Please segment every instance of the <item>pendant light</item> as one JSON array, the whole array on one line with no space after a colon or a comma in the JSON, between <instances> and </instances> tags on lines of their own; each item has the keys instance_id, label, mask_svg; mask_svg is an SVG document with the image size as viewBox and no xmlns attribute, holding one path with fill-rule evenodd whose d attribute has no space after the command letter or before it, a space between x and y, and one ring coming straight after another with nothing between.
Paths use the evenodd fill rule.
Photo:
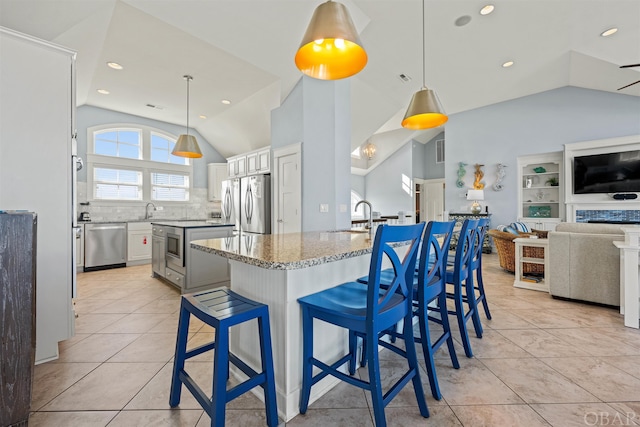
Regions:
<instances>
[{"instance_id":1,"label":"pendant light","mask_svg":"<svg viewBox=\"0 0 640 427\"><path fill-rule=\"evenodd\" d=\"M376 151L376 147L373 143L369 142L362 148L362 153L366 156L368 160L372 160L375 155Z\"/></svg>"},{"instance_id":2,"label":"pendant light","mask_svg":"<svg viewBox=\"0 0 640 427\"><path fill-rule=\"evenodd\" d=\"M189 75L185 75L183 76L187 83L187 112L186 125L187 133L180 135L171 154L176 156L190 158L200 158L203 156L198 145L196 137L189 134L189 84L193 77Z\"/></svg>"},{"instance_id":3,"label":"pendant light","mask_svg":"<svg viewBox=\"0 0 640 427\"><path fill-rule=\"evenodd\" d=\"M423 85L421 89L413 95L407 111L401 124L403 127L414 130L418 130L427 129L439 126L447 122L448 117L444 111L434 90L426 88L425 77L426 70L425 49L425 0L422 1L422 26L423 30L422 37L423 46L422 50L423 68Z\"/></svg>"},{"instance_id":4,"label":"pendant light","mask_svg":"<svg viewBox=\"0 0 640 427\"><path fill-rule=\"evenodd\" d=\"M367 54L363 47L351 18L347 9L343 4L329 0L316 8L295 57L296 66L305 74L311 77L323 80L336 80L351 76L361 71L367 63Z\"/></svg>"}]
</instances>

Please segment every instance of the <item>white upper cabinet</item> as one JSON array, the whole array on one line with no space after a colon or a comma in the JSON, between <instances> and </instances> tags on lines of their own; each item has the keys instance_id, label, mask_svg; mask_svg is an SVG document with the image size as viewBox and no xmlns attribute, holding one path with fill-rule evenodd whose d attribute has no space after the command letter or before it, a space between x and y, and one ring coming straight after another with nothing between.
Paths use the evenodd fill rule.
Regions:
<instances>
[{"instance_id":1,"label":"white upper cabinet","mask_svg":"<svg viewBox=\"0 0 640 427\"><path fill-rule=\"evenodd\" d=\"M247 161L246 155L241 155L239 156L235 156L227 159L228 161L227 165L228 169L228 177L233 178L246 176L246 159Z\"/></svg>"},{"instance_id":2,"label":"white upper cabinet","mask_svg":"<svg viewBox=\"0 0 640 427\"><path fill-rule=\"evenodd\" d=\"M270 173L270 148L261 149L261 150L249 153L246 155L247 159L247 175Z\"/></svg>"},{"instance_id":3,"label":"white upper cabinet","mask_svg":"<svg viewBox=\"0 0 640 427\"><path fill-rule=\"evenodd\" d=\"M210 163L207 165L208 171L208 201L218 201L222 200L221 196L221 192L222 182L227 179L228 173L228 169L227 171L228 164L222 163Z\"/></svg>"},{"instance_id":4,"label":"white upper cabinet","mask_svg":"<svg viewBox=\"0 0 640 427\"><path fill-rule=\"evenodd\" d=\"M271 151L269 147L228 158L227 168L228 170L227 174L229 178L241 177L248 175L263 174L270 173L270 167Z\"/></svg>"}]
</instances>

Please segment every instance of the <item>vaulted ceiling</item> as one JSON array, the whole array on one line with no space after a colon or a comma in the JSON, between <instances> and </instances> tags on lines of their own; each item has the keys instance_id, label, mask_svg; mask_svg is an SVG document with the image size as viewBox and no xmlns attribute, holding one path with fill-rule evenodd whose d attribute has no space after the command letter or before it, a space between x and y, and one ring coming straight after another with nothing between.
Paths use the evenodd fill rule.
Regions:
<instances>
[{"instance_id":1,"label":"vaulted ceiling","mask_svg":"<svg viewBox=\"0 0 640 427\"><path fill-rule=\"evenodd\" d=\"M301 76L292 60L311 16L320 0L0 0L0 25L63 45L77 51L77 102L180 125L185 125L186 84L182 75L192 74L190 123L224 157L270 145L270 111L279 106ZM640 96L640 83L619 92L615 89L640 79L640 69L619 69L620 65L640 62L640 0L426 0L426 84L437 92L447 113L451 114L568 85ZM442 129L417 134L400 128L400 121L413 93L422 86L422 8L420 0L341 0L348 7L370 58L365 70L350 79L351 95L352 149L362 144L373 135L393 147L413 137L425 143ZM496 5L493 13L483 16L478 12L487 2ZM602 31L615 26L620 30L611 37L600 37ZM105 64L113 60L125 68L117 72ZM465 25L456 25L464 15L470 21ZM515 63L510 69L501 67L509 59ZM108 89L109 95L98 94L97 89ZM407 75L411 80L405 83L398 75ZM223 98L231 101L230 106L222 103Z\"/></svg>"}]
</instances>

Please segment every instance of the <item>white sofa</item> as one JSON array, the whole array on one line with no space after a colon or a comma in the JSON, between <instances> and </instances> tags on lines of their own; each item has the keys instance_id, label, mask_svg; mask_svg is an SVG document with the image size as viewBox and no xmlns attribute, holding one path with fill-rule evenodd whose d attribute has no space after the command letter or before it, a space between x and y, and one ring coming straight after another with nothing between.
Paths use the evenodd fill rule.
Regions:
<instances>
[{"instance_id":1,"label":"white sofa","mask_svg":"<svg viewBox=\"0 0 640 427\"><path fill-rule=\"evenodd\" d=\"M549 288L552 296L591 302L614 306L620 306L620 257L619 250L611 242L619 240L624 242L624 234L620 225L614 224L580 223L562 223L557 226L555 231L549 233L549 263L550 267L549 278Z\"/></svg>"}]
</instances>

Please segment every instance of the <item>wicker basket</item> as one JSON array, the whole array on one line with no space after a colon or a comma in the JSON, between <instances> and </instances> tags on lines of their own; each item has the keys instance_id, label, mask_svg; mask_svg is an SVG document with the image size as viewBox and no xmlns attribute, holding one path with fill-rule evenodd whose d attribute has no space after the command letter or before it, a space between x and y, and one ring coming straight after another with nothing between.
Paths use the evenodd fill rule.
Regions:
<instances>
[{"instance_id":1,"label":"wicker basket","mask_svg":"<svg viewBox=\"0 0 640 427\"><path fill-rule=\"evenodd\" d=\"M507 271L515 274L515 244L513 240L520 237L527 237L533 235L537 235L541 238L547 238L547 232L541 232L534 230L534 233L522 233L518 235L493 229L487 232L492 237L498 253L500 266ZM544 248L523 246L523 257L544 258ZM523 274L544 274L544 265L539 264L523 263Z\"/></svg>"}]
</instances>

